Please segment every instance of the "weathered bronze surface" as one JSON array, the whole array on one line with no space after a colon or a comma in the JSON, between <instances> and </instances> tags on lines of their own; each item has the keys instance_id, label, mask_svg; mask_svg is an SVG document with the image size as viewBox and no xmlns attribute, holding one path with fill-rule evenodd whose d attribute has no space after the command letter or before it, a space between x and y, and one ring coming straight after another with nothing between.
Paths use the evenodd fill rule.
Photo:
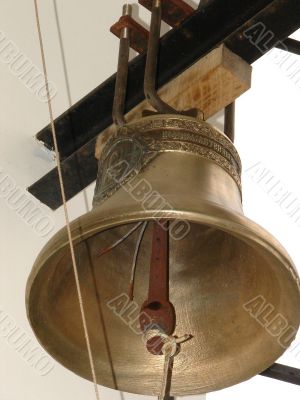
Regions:
<instances>
[{"instance_id":1,"label":"weathered bronze surface","mask_svg":"<svg viewBox=\"0 0 300 400\"><path fill-rule=\"evenodd\" d=\"M143 169L146 165L160 154L168 152L177 152L180 158L184 153L205 158L217 164L229 174L235 182L234 191L238 188L241 193L241 162L238 154L234 146L221 132L204 122L192 118L176 115L163 116L157 115L156 116L146 117L136 122L131 123L119 129L117 137L108 142L99 161L99 170L93 205L98 205L118 189L122 185ZM178 166L185 175L185 165ZM178 187L177 180L171 183ZM192 188L188 188L188 194ZM218 183L214 182L216 188Z\"/></svg>"},{"instance_id":2,"label":"weathered bronze surface","mask_svg":"<svg viewBox=\"0 0 300 400\"><path fill-rule=\"evenodd\" d=\"M176 310L176 335L191 334L193 339L186 342L174 360L171 388L171 394L176 396L209 392L229 386L250 378L270 366L282 353L295 336L300 320L299 278L287 253L271 235L243 215L240 183L241 167L238 155L231 141L223 134L204 122L181 116L154 116L124 127L107 145L102 155L94 209L71 223L79 271L98 383L105 386L128 392L155 395L159 392L163 366L163 357L149 353L139 327L139 312L148 292L152 236L152 223L148 224L140 249L137 263L134 303L130 303L127 296L132 260L138 235L138 230L115 248L99 257L99 251L110 246L140 220L167 219L170 225L169 253L170 281L169 297ZM26 298L28 317L38 340L53 357L67 368L86 379L91 379L90 369L80 315L66 229L61 229L48 243L37 258L28 282ZM245 304L255 298L263 299L269 313L260 312L260 319L245 309ZM278 315L286 320L286 328L279 333L269 328Z\"/></svg>"}]
</instances>

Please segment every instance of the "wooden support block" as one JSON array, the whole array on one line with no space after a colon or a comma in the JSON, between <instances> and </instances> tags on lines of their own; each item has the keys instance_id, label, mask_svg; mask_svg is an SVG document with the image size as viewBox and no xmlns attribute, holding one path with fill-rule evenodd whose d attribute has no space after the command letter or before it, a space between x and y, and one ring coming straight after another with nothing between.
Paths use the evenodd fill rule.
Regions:
<instances>
[{"instance_id":1,"label":"wooden support block","mask_svg":"<svg viewBox=\"0 0 300 400\"><path fill-rule=\"evenodd\" d=\"M207 119L218 112L223 109L251 87L251 77L252 67L238 56L233 53L222 44L163 87L159 91L160 96L173 107L179 111L195 108L200 109L204 115L204 119ZM151 109L150 105L145 100L139 104L126 115L126 120L130 122L142 117L142 112L146 109ZM96 147L96 157L98 159L103 141L116 131L116 127L112 125L105 130L100 134Z\"/></svg>"}]
</instances>

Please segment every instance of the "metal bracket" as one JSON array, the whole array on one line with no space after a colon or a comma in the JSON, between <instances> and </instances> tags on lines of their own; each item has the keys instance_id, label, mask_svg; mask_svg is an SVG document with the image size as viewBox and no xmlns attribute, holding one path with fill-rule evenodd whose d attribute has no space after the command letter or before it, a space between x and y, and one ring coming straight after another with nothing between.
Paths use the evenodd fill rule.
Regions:
<instances>
[{"instance_id":1,"label":"metal bracket","mask_svg":"<svg viewBox=\"0 0 300 400\"><path fill-rule=\"evenodd\" d=\"M149 31L133 19L131 15L123 15L110 29L111 32L120 39L121 39L123 29L126 28L131 32L129 33L130 47L140 54L146 51L148 43L149 35Z\"/></svg>"},{"instance_id":2,"label":"metal bracket","mask_svg":"<svg viewBox=\"0 0 300 400\"><path fill-rule=\"evenodd\" d=\"M188 4L182 0L162 0L162 20L172 27L177 27L192 14L196 11ZM138 0L139 3L150 11L152 10L153 4L153 0Z\"/></svg>"}]
</instances>

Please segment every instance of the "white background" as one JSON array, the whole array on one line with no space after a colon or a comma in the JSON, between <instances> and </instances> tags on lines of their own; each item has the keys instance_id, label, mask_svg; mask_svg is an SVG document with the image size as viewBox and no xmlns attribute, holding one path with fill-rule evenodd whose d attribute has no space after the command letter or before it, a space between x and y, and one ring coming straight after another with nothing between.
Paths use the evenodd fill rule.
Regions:
<instances>
[{"instance_id":1,"label":"white background","mask_svg":"<svg viewBox=\"0 0 300 400\"><path fill-rule=\"evenodd\" d=\"M300 123L299 103L300 99L300 88L288 76L288 71L279 67L271 56L266 56L254 64L252 89L237 101L236 144L244 164L243 185L245 214L266 228L282 242L296 263L300 267L300 228L274 201L266 192L267 188L250 178L246 170L258 162L263 163L283 185L300 199L299 167ZM118 41L109 31L110 26L118 19L123 1L88 0L84 1L57 0L58 9L62 32L72 103L76 102L114 72L116 68ZM52 155L44 151L34 139L34 135L50 121L46 104L42 103L11 73L8 64L0 63L0 169L11 177L17 185L24 189L54 167ZM44 238L39 237L7 204L5 199L0 198L0 310L15 319L18 326L26 331L35 344L35 339L27 321L24 302L25 284L33 263L39 251L55 231L64 225L62 208L55 212L40 204L42 212L53 219L55 226L52 233ZM0 337L0 400L94 399L92 384L78 377L58 364L48 376L40 377L34 369L30 368L4 338ZM41 68L40 56L32 0L0 0L0 30L19 47L20 51L31 59L33 63ZM40 13L50 79L56 83L59 92L52 102L56 117L69 107L69 103L52 0L40 0ZM299 387L258 376L247 382L207 396L208 400L239 400L271 398L275 400L286 398L290 400L298 399L300 394ZM68 203L72 219L88 211L82 192ZM288 350L279 362L300 368L300 356ZM100 388L102 399L121 399L118 392ZM90 206L94 184L85 192ZM141 9L140 16L144 21L149 21L149 13ZM125 394L125 399L147 398ZM291 56L294 61L300 65L300 57ZM293 37L300 39L300 32ZM190 399L200 399L199 395Z\"/></svg>"}]
</instances>

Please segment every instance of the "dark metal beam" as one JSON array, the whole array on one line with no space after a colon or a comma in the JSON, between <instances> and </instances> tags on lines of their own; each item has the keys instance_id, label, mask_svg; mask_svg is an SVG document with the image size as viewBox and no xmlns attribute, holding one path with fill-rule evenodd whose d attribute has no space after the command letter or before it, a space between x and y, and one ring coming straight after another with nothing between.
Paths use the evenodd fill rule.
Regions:
<instances>
[{"instance_id":1,"label":"dark metal beam","mask_svg":"<svg viewBox=\"0 0 300 400\"><path fill-rule=\"evenodd\" d=\"M84 189L96 179L98 167L98 163L94 156L95 150L96 139L93 139L83 146L64 161L61 164L66 196L67 200L69 200ZM58 177L57 167L55 168L27 189L30 193L42 202L54 210L62 205L62 201Z\"/></svg>"},{"instance_id":2,"label":"dark metal beam","mask_svg":"<svg viewBox=\"0 0 300 400\"><path fill-rule=\"evenodd\" d=\"M296 4L297 0L293 1L279 0L278 1L274 1L263 11L255 16L232 36L225 41L227 47L247 61L251 64L287 38L300 27L300 1Z\"/></svg>"},{"instance_id":3,"label":"dark metal beam","mask_svg":"<svg viewBox=\"0 0 300 400\"><path fill-rule=\"evenodd\" d=\"M267 43L267 49L270 49L290 35L300 26L300 0L294 0L224 0L212 0L207 6L198 10L179 27L172 30L165 35L161 41L158 71L158 87L162 86L220 44L224 43L235 53L251 63L261 57L263 53L259 47L255 45L243 33L256 24L261 22L267 31L273 32L273 39ZM62 165L66 190L67 199L71 198L95 180L97 168L94 152L96 137L101 131L111 125L112 119L111 114L115 81L114 75L72 107L55 121L59 148L63 160ZM143 86L145 63L145 55L140 55L131 62L129 67L127 99L125 108L127 112L144 99ZM53 209L58 208L61 204L56 168L29 188L30 193ZM53 148L50 126L40 132L37 136L48 148Z\"/></svg>"},{"instance_id":4,"label":"dark metal beam","mask_svg":"<svg viewBox=\"0 0 300 400\"><path fill-rule=\"evenodd\" d=\"M260 374L260 375L293 384L300 385L300 369L298 369L284 365L275 363L269 368L265 371Z\"/></svg>"},{"instance_id":5,"label":"dark metal beam","mask_svg":"<svg viewBox=\"0 0 300 400\"><path fill-rule=\"evenodd\" d=\"M277 45L276 47L283 50L293 53L297 55L300 55L300 41L294 40L296 39L287 38L287 39Z\"/></svg>"}]
</instances>

